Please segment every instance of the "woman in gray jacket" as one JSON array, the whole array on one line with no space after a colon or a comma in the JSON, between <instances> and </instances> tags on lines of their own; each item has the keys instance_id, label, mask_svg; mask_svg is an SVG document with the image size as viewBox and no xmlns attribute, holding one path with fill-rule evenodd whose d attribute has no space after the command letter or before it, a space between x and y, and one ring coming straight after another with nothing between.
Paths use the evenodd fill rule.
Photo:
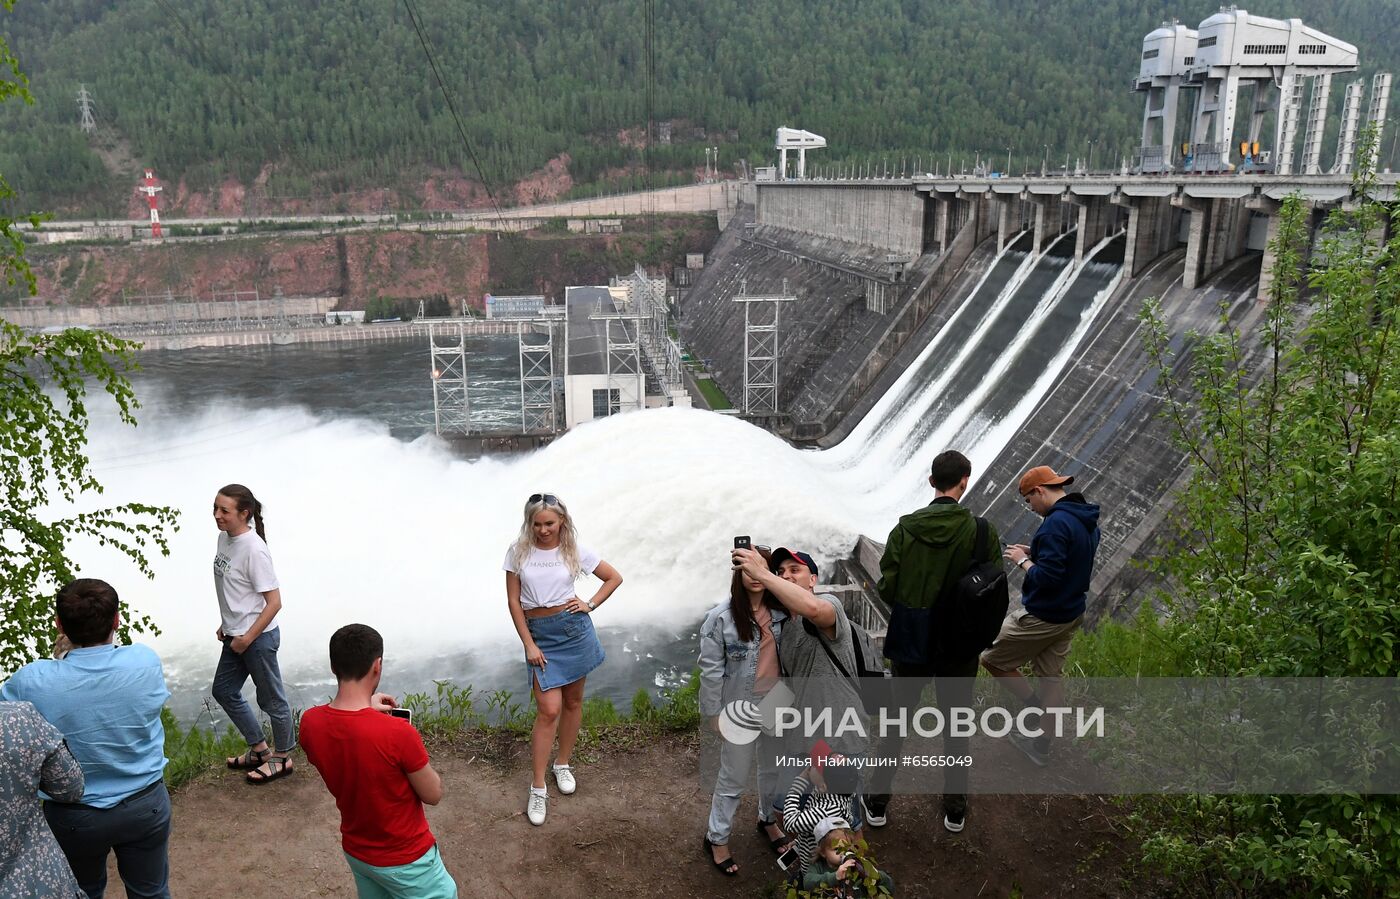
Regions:
<instances>
[{"instance_id":1,"label":"woman in gray jacket","mask_svg":"<svg viewBox=\"0 0 1400 899\"><path fill-rule=\"evenodd\" d=\"M700 710L710 727L718 731L721 713L744 708L742 704L759 702L780 680L777 645L788 612L761 583L736 570L731 579L730 599L711 610L700 629ZM758 828L775 852L780 853L792 843L776 820L780 773L763 759L771 754L757 751L771 738L761 735L745 744L729 739L723 740L704 848L706 855L720 872L733 877L740 870L728 847L732 823L758 754Z\"/></svg>"}]
</instances>

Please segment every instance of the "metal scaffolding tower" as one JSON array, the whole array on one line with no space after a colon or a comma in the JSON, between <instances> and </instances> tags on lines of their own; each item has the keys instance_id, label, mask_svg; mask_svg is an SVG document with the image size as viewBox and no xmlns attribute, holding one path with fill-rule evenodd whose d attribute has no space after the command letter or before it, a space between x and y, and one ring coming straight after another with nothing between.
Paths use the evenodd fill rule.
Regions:
<instances>
[{"instance_id":1,"label":"metal scaffolding tower","mask_svg":"<svg viewBox=\"0 0 1400 899\"><path fill-rule=\"evenodd\" d=\"M740 294L732 300L744 304L745 330L744 353L745 361L742 412L749 415L774 415L778 413L778 331L781 303L795 301L796 297L789 293L788 281L784 278L782 293L778 295L751 295L747 293L746 281L741 281Z\"/></svg>"},{"instance_id":2,"label":"metal scaffolding tower","mask_svg":"<svg viewBox=\"0 0 1400 899\"><path fill-rule=\"evenodd\" d=\"M635 268L627 292L631 305L626 311L638 316L640 330L638 336L643 354L643 362L650 367L650 372L659 391L670 398L682 387L683 377L680 347L669 336L664 279L652 279L638 263Z\"/></svg>"},{"instance_id":3,"label":"metal scaffolding tower","mask_svg":"<svg viewBox=\"0 0 1400 899\"><path fill-rule=\"evenodd\" d=\"M435 430L438 435L451 434L468 434L471 429L470 404L467 378L466 335L462 323L434 323L429 325L429 340L431 353Z\"/></svg>"},{"instance_id":4,"label":"metal scaffolding tower","mask_svg":"<svg viewBox=\"0 0 1400 899\"><path fill-rule=\"evenodd\" d=\"M525 321L518 325L520 373L521 417L522 433L529 434L544 431L554 433L557 429L557 410L555 394L554 357L554 320L544 321L545 329L542 342L538 332Z\"/></svg>"},{"instance_id":5,"label":"metal scaffolding tower","mask_svg":"<svg viewBox=\"0 0 1400 899\"><path fill-rule=\"evenodd\" d=\"M286 314L285 297L282 289L279 284L278 286L274 286L273 297L275 321L273 326L279 329L289 327L290 323Z\"/></svg>"},{"instance_id":6,"label":"metal scaffolding tower","mask_svg":"<svg viewBox=\"0 0 1400 899\"><path fill-rule=\"evenodd\" d=\"M86 88L85 84L81 84L77 99L81 115L80 128L85 133L92 133L95 129L95 120L93 114L93 103L91 95Z\"/></svg>"},{"instance_id":7,"label":"metal scaffolding tower","mask_svg":"<svg viewBox=\"0 0 1400 899\"><path fill-rule=\"evenodd\" d=\"M643 317L635 313L594 313L589 319L604 321L606 389L609 393L609 415L645 408L646 392L645 371L639 337L643 324Z\"/></svg>"}]
</instances>

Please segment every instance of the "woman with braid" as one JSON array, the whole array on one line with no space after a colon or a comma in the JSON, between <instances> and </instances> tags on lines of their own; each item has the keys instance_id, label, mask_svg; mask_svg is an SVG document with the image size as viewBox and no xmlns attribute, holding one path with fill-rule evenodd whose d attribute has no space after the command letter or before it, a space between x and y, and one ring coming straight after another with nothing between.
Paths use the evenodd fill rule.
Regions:
<instances>
[{"instance_id":1,"label":"woman with braid","mask_svg":"<svg viewBox=\"0 0 1400 899\"><path fill-rule=\"evenodd\" d=\"M244 485L231 484L221 489L214 498L213 515L219 534L214 565L214 581L222 620L216 634L223 647L211 692L250 747L244 754L227 760L228 768L248 771L247 780L259 785L294 773L290 753L295 747L292 717L278 663L280 632L276 618L282 606L279 586L265 538L262 505ZM255 685L258 706L271 720L274 742L269 748L259 719L242 696L242 688L250 676Z\"/></svg>"}]
</instances>

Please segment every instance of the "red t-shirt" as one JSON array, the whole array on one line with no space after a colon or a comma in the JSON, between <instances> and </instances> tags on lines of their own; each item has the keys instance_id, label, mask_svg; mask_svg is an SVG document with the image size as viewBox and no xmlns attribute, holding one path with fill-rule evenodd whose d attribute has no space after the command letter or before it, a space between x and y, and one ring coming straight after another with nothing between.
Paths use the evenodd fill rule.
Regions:
<instances>
[{"instance_id":1,"label":"red t-shirt","mask_svg":"<svg viewBox=\"0 0 1400 899\"><path fill-rule=\"evenodd\" d=\"M326 706L313 707L302 714L299 739L308 760L316 767L334 797L341 814L342 845L346 854L375 867L403 865L417 860L435 844L421 803L406 775L428 766L430 758L417 731L408 722L372 709L345 711Z\"/></svg>"}]
</instances>

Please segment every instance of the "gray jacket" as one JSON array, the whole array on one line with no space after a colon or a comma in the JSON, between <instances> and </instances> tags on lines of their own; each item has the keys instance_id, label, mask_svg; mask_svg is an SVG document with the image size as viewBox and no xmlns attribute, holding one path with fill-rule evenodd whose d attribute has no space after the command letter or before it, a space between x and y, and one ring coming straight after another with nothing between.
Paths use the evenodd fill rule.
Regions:
<instances>
[{"instance_id":1,"label":"gray jacket","mask_svg":"<svg viewBox=\"0 0 1400 899\"><path fill-rule=\"evenodd\" d=\"M752 640L741 643L735 626L729 600L727 599L709 612L700 629L699 667L700 671L699 705L702 716L712 717L718 715L726 704L737 699L753 699L760 643L760 636L756 629ZM775 648L781 636L783 623L789 616L784 608L771 609Z\"/></svg>"}]
</instances>

